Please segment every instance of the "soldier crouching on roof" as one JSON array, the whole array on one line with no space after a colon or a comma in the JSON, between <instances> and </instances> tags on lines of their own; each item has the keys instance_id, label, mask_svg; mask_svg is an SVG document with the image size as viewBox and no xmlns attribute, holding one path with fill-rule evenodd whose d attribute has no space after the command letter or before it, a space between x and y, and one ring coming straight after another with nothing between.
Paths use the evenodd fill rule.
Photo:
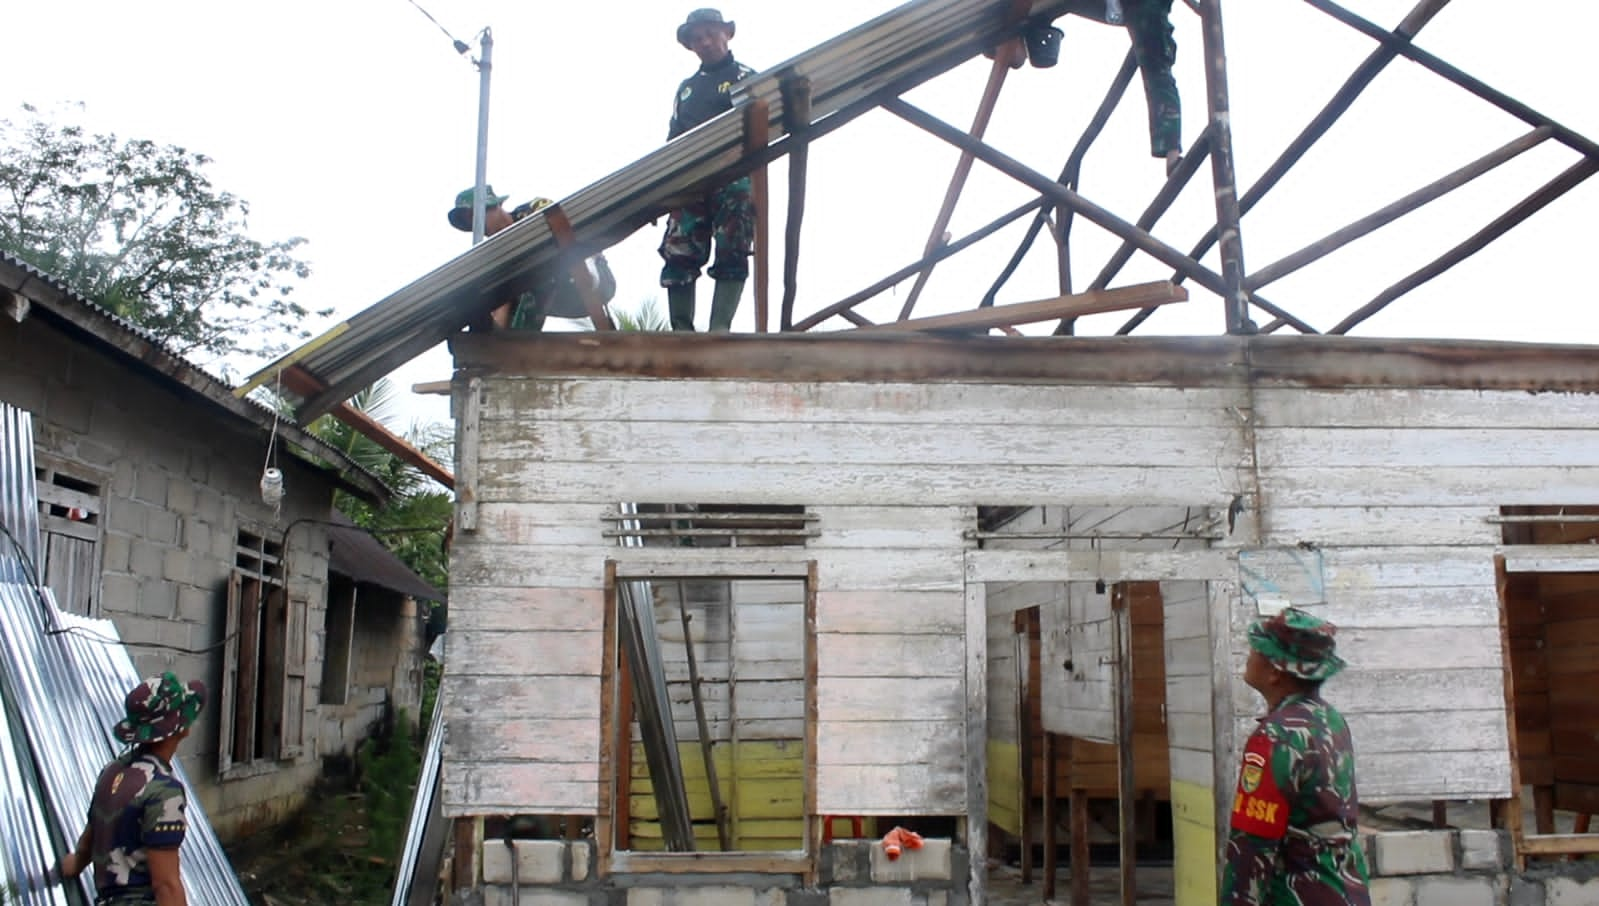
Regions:
<instances>
[{"instance_id":1,"label":"soldier crouching on roof","mask_svg":"<svg viewBox=\"0 0 1599 906\"><path fill-rule=\"evenodd\" d=\"M1342 715L1320 697L1321 684L1344 667L1335 650L1335 626L1291 606L1272 618L1255 621L1248 632L1251 651L1244 673L1245 682L1265 698L1268 710L1245 747L1231 816L1220 899L1221 906L1370 906L1368 871L1357 831L1358 800L1352 737Z\"/></svg>"}]
</instances>

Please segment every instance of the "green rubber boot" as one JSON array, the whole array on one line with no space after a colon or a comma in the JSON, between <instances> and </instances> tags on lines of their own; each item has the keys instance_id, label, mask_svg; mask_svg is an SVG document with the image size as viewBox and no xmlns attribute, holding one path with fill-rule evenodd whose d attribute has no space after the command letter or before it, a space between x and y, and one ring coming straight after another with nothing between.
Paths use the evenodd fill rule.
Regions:
<instances>
[{"instance_id":1,"label":"green rubber boot","mask_svg":"<svg viewBox=\"0 0 1599 906\"><path fill-rule=\"evenodd\" d=\"M715 284L711 310L709 330L713 332L730 332L732 322L738 308L745 282L741 280L717 280Z\"/></svg>"},{"instance_id":2,"label":"green rubber boot","mask_svg":"<svg viewBox=\"0 0 1599 906\"><path fill-rule=\"evenodd\" d=\"M668 303L671 329L675 331L694 331L694 319L696 303L695 296L695 284L690 284L668 286Z\"/></svg>"}]
</instances>

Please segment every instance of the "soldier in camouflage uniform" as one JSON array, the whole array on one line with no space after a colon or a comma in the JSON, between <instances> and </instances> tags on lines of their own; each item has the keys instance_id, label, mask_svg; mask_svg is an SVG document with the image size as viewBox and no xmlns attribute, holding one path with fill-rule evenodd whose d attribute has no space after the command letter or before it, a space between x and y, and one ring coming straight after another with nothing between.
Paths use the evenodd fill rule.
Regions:
<instances>
[{"instance_id":1,"label":"soldier in camouflage uniform","mask_svg":"<svg viewBox=\"0 0 1599 906\"><path fill-rule=\"evenodd\" d=\"M701 267L711 260L708 273L715 282L709 326L710 331L729 331L749 272L748 257L752 253L756 215L749 176L716 188L670 214L659 252L664 261L660 284L667 289L672 330L694 330L695 290ZM702 66L678 86L669 129L669 141L732 108L732 87L756 72L735 60L728 46L737 26L713 8L692 11L677 31L678 43L698 56ZM715 258L710 257L714 241Z\"/></svg>"},{"instance_id":2,"label":"soldier in camouflage uniform","mask_svg":"<svg viewBox=\"0 0 1599 906\"><path fill-rule=\"evenodd\" d=\"M531 286L520 294L516 303L497 308L492 315L495 326L519 330L542 331L548 316L577 319L589 317L583 295L572 274L555 263L537 268L531 275ZM554 204L550 198L537 197L508 211L502 206L509 196L496 194L491 186L485 186L484 236L490 237ZM601 304L609 303L616 292L616 281L603 252L586 259L590 286ZM451 225L465 232L472 232L475 187L460 192L447 216Z\"/></svg>"},{"instance_id":3,"label":"soldier in camouflage uniform","mask_svg":"<svg viewBox=\"0 0 1599 906\"><path fill-rule=\"evenodd\" d=\"M114 727L115 736L133 747L102 770L93 795L87 825L74 851L63 857L58 868L61 877L73 879L92 864L97 906L187 906L179 865L179 850L187 831L185 790L174 775L172 760L180 743L187 737L204 704L204 687L199 683L183 684L172 672L140 682L125 698L125 718Z\"/></svg>"},{"instance_id":4,"label":"soldier in camouflage uniform","mask_svg":"<svg viewBox=\"0 0 1599 906\"><path fill-rule=\"evenodd\" d=\"M1168 173L1175 169L1181 153L1181 110L1179 93L1172 71L1175 62L1176 48L1170 16L1172 0L1072 0L1068 12L1108 24L1122 24L1127 28L1141 75L1146 97L1152 156L1165 159Z\"/></svg>"},{"instance_id":5,"label":"soldier in camouflage uniform","mask_svg":"<svg viewBox=\"0 0 1599 906\"><path fill-rule=\"evenodd\" d=\"M1268 710L1245 747L1231 817L1220 899L1221 906L1370 906L1367 866L1357 833L1358 802L1352 738L1342 715L1320 697L1321 684L1345 666L1334 650L1336 626L1290 606L1274 617L1257 621L1249 630L1251 651L1243 679L1266 699Z\"/></svg>"}]
</instances>

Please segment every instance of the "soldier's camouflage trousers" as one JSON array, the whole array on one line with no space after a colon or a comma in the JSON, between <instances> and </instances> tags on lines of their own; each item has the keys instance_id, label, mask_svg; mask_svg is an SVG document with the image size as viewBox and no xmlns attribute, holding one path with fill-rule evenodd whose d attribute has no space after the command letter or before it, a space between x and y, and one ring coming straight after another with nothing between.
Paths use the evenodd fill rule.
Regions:
<instances>
[{"instance_id":1,"label":"soldier's camouflage trousers","mask_svg":"<svg viewBox=\"0 0 1599 906\"><path fill-rule=\"evenodd\" d=\"M663 287L692 284L699 276L701 268L711 259L713 241L716 255L708 273L713 279L739 281L747 279L749 270L748 257L751 253L754 239L755 215L750 179L744 176L710 193L703 199L670 213L659 252L665 262L660 281Z\"/></svg>"}]
</instances>

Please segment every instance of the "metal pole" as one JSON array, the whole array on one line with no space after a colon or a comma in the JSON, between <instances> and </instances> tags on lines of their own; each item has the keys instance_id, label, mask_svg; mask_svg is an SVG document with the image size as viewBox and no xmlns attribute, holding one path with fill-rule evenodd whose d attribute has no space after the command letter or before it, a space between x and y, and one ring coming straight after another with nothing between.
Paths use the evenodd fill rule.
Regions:
<instances>
[{"instance_id":1,"label":"metal pole","mask_svg":"<svg viewBox=\"0 0 1599 906\"><path fill-rule=\"evenodd\" d=\"M490 28L485 27L480 35L481 53L477 67L480 74L480 93L476 157L476 168L473 210L473 245L479 244L484 238L484 224L486 209L486 172L489 107L493 41Z\"/></svg>"}]
</instances>

